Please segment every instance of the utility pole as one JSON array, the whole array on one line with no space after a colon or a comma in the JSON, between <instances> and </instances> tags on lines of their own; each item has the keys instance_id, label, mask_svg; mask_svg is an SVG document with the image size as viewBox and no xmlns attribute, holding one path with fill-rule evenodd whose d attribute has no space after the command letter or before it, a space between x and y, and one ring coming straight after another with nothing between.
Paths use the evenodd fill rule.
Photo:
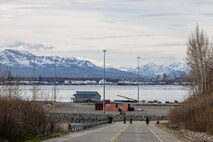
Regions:
<instances>
[{"instance_id":1,"label":"utility pole","mask_svg":"<svg viewBox=\"0 0 213 142\"><path fill-rule=\"evenodd\" d=\"M56 102L56 63L55 61L54 72L54 102Z\"/></svg>"},{"instance_id":2,"label":"utility pole","mask_svg":"<svg viewBox=\"0 0 213 142\"><path fill-rule=\"evenodd\" d=\"M1 62L0 64L0 82L2 82L2 77L1 66Z\"/></svg>"},{"instance_id":3,"label":"utility pole","mask_svg":"<svg viewBox=\"0 0 213 142\"><path fill-rule=\"evenodd\" d=\"M9 70L8 78L9 80L9 97L12 97L12 76L11 63L11 59L8 61L10 61Z\"/></svg>"},{"instance_id":4,"label":"utility pole","mask_svg":"<svg viewBox=\"0 0 213 142\"><path fill-rule=\"evenodd\" d=\"M140 57L136 57L138 58L138 76L137 80L138 88L138 94L137 99L139 104L139 94L140 96L139 92L140 86L139 82L139 79L140 75L139 77L140 65Z\"/></svg>"},{"instance_id":5,"label":"utility pole","mask_svg":"<svg viewBox=\"0 0 213 142\"><path fill-rule=\"evenodd\" d=\"M36 99L35 88L35 56L33 56L33 63L34 61L33 66L33 101L37 100Z\"/></svg>"},{"instance_id":6,"label":"utility pole","mask_svg":"<svg viewBox=\"0 0 213 142\"><path fill-rule=\"evenodd\" d=\"M103 87L103 114L105 117L105 54L107 50L103 50L104 54L104 74Z\"/></svg>"}]
</instances>

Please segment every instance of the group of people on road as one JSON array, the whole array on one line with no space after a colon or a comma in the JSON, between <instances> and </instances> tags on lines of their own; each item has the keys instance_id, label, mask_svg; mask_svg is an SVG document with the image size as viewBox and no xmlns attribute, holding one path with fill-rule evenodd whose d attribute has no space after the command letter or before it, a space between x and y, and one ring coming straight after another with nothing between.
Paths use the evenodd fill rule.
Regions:
<instances>
[{"instance_id":1,"label":"group of people on road","mask_svg":"<svg viewBox=\"0 0 213 142\"><path fill-rule=\"evenodd\" d=\"M108 123L111 124L112 124L113 118L112 116L108 116ZM132 125L133 120L131 115L129 118L129 125ZM147 125L149 125L150 120L149 117L148 118L147 116L145 120ZM126 116L124 113L123 118L123 124L126 124ZM157 124L159 124L159 121L157 121Z\"/></svg>"},{"instance_id":2,"label":"group of people on road","mask_svg":"<svg viewBox=\"0 0 213 142\"><path fill-rule=\"evenodd\" d=\"M124 114L123 119L123 124L126 124L126 116ZM130 115L129 122L129 126L131 124L132 126L132 117Z\"/></svg>"},{"instance_id":3,"label":"group of people on road","mask_svg":"<svg viewBox=\"0 0 213 142\"><path fill-rule=\"evenodd\" d=\"M149 117L148 118L147 116L145 120L147 125L149 125L150 120ZM123 115L123 124L126 124L126 115ZM132 121L133 121L132 117L130 115L129 121L129 125L132 125ZM159 121L156 122L159 124Z\"/></svg>"}]
</instances>

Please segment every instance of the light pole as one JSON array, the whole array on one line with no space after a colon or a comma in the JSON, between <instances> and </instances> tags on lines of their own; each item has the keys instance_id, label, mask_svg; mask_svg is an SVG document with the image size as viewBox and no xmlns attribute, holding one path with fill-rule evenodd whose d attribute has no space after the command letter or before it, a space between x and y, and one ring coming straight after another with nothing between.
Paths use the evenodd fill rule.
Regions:
<instances>
[{"instance_id":1,"label":"light pole","mask_svg":"<svg viewBox=\"0 0 213 142\"><path fill-rule=\"evenodd\" d=\"M35 86L35 56L33 56L33 101L37 100L36 99Z\"/></svg>"},{"instance_id":2,"label":"light pole","mask_svg":"<svg viewBox=\"0 0 213 142\"><path fill-rule=\"evenodd\" d=\"M12 85L12 76L11 63L11 59L8 60L10 60L9 73L8 75L9 79L9 97L13 96L12 95L12 87L11 89Z\"/></svg>"},{"instance_id":3,"label":"light pole","mask_svg":"<svg viewBox=\"0 0 213 142\"><path fill-rule=\"evenodd\" d=\"M54 102L56 102L56 70L57 64L56 66L56 62L55 60L54 71Z\"/></svg>"},{"instance_id":4,"label":"light pole","mask_svg":"<svg viewBox=\"0 0 213 142\"><path fill-rule=\"evenodd\" d=\"M137 80L138 88L138 94L137 99L139 103L139 90L140 86L139 81L139 75L140 63L140 57L137 57L138 61L138 76Z\"/></svg>"},{"instance_id":5,"label":"light pole","mask_svg":"<svg viewBox=\"0 0 213 142\"><path fill-rule=\"evenodd\" d=\"M103 86L103 114L105 117L105 54L107 50L103 50L104 54L104 73Z\"/></svg>"}]
</instances>

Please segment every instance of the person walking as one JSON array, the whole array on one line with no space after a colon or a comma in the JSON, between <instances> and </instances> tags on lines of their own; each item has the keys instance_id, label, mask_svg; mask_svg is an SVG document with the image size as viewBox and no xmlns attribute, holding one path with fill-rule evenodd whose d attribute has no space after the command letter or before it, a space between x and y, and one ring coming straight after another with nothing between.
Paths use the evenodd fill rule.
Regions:
<instances>
[{"instance_id":1,"label":"person walking","mask_svg":"<svg viewBox=\"0 0 213 142\"><path fill-rule=\"evenodd\" d=\"M68 125L68 132L71 132L72 131L72 127L70 122Z\"/></svg>"},{"instance_id":2,"label":"person walking","mask_svg":"<svg viewBox=\"0 0 213 142\"><path fill-rule=\"evenodd\" d=\"M112 124L113 118L111 115L110 120L111 125Z\"/></svg>"},{"instance_id":3,"label":"person walking","mask_svg":"<svg viewBox=\"0 0 213 142\"><path fill-rule=\"evenodd\" d=\"M149 125L149 121L150 121L148 116L146 119L146 124Z\"/></svg>"},{"instance_id":4,"label":"person walking","mask_svg":"<svg viewBox=\"0 0 213 142\"><path fill-rule=\"evenodd\" d=\"M129 126L131 124L132 126L132 117L130 116Z\"/></svg>"},{"instance_id":5,"label":"person walking","mask_svg":"<svg viewBox=\"0 0 213 142\"><path fill-rule=\"evenodd\" d=\"M126 124L126 116L124 114L123 119L123 124Z\"/></svg>"},{"instance_id":6,"label":"person walking","mask_svg":"<svg viewBox=\"0 0 213 142\"><path fill-rule=\"evenodd\" d=\"M108 116L108 124L112 123L111 122L111 118L112 117Z\"/></svg>"}]
</instances>

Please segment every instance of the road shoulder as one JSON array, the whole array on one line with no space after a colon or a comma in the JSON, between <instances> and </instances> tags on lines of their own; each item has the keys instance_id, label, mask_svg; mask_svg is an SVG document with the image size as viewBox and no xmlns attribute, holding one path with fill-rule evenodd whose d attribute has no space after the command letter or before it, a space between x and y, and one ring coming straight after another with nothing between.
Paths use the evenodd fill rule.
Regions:
<instances>
[{"instance_id":1,"label":"road shoulder","mask_svg":"<svg viewBox=\"0 0 213 142\"><path fill-rule=\"evenodd\" d=\"M78 137L85 134L93 131L98 131L96 130L101 129L112 126L113 124L117 124L115 123L111 124L104 124L96 126L86 129L84 129L80 131L73 132L69 132L68 134L61 137L53 138L43 141L44 142L60 142L64 141L68 139L72 139L73 138Z\"/></svg>"},{"instance_id":2,"label":"road shoulder","mask_svg":"<svg viewBox=\"0 0 213 142\"><path fill-rule=\"evenodd\" d=\"M189 137L186 137L182 132L175 130L172 129L168 127L168 121L164 121L162 122L158 125L153 123L153 127L154 126L172 135L181 140L185 142L201 142L198 140L196 140Z\"/></svg>"}]
</instances>

